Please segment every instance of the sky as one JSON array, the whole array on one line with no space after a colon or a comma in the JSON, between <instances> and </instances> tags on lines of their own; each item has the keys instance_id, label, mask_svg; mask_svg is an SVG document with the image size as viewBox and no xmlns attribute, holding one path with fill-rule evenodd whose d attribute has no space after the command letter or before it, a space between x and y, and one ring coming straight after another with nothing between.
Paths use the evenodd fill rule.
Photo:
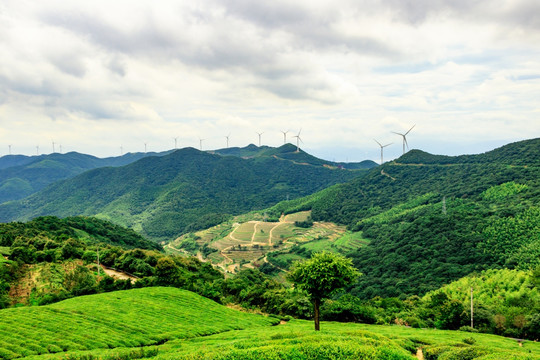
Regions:
<instances>
[{"instance_id":1,"label":"sky","mask_svg":"<svg viewBox=\"0 0 540 360\"><path fill-rule=\"evenodd\" d=\"M101 157L144 151L162 151L174 148L190 146L207 150L225 148L227 135L231 146L257 145L260 132L263 145L278 146L284 143L282 131L287 131L287 141L295 144L299 131L302 149L323 159L341 161L380 160L379 140L385 147L385 161L402 155L402 137L391 132L404 133L414 126L406 138L410 148L445 155L482 153L511 142L540 137L540 0L333 0L257 1L239 0L157 1L1 0L0 9L0 155L13 154L35 155L57 151L76 151Z\"/></svg>"}]
</instances>

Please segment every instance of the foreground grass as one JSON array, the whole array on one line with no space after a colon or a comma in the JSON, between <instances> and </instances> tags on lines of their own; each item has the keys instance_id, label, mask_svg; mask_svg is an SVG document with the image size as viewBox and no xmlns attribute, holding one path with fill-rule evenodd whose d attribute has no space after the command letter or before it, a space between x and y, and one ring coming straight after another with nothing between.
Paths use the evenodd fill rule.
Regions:
<instances>
[{"instance_id":1,"label":"foreground grass","mask_svg":"<svg viewBox=\"0 0 540 360\"><path fill-rule=\"evenodd\" d=\"M75 298L47 306L39 307L25 307L0 310L0 358L10 359L35 355L55 353L116 348L129 348L161 344L169 340L202 336L232 330L267 326L277 323L278 319L243 313L228 308L190 292L173 288L144 288Z\"/></svg>"},{"instance_id":2,"label":"foreground grass","mask_svg":"<svg viewBox=\"0 0 540 360\"><path fill-rule=\"evenodd\" d=\"M336 359L362 359L413 360L420 347L426 359L455 360L476 359L481 360L540 359L540 343L526 342L521 348L515 340L492 335L467 333L454 331L424 330L407 328L399 326L381 326L323 322L320 332L314 332L312 322L295 320L286 324L272 327L257 327L240 330L234 330L213 335L172 340L162 345L148 348L100 350L32 357L37 360L52 359L88 360L99 359L105 360L138 358L142 357L160 360L176 359L187 360L217 359L222 360L243 359L247 360L266 359Z\"/></svg>"},{"instance_id":3,"label":"foreground grass","mask_svg":"<svg viewBox=\"0 0 540 360\"><path fill-rule=\"evenodd\" d=\"M312 322L296 320L275 327L277 319L235 311L192 293L174 288L147 288L75 298L48 306L0 310L0 358L23 358L41 360L114 360L144 358L160 360L179 359L377 359L413 360L418 349L422 349L425 359L477 359L481 360L510 359L540 359L540 343L526 341L521 348L517 341L493 335L452 331L407 328L400 326L380 326L359 324L324 322L319 333L314 331Z\"/></svg>"}]
</instances>

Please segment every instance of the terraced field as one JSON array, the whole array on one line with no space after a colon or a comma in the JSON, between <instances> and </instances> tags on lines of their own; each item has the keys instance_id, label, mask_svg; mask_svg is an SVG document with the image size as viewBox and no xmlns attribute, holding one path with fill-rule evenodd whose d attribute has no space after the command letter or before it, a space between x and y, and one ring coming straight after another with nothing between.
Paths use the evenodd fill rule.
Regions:
<instances>
[{"instance_id":1,"label":"terraced field","mask_svg":"<svg viewBox=\"0 0 540 360\"><path fill-rule=\"evenodd\" d=\"M264 217L259 214L246 214L238 217L234 220L188 236L196 237L198 246L206 245L219 251L209 254L207 260L220 267L225 271L235 272L243 267L249 267L261 265L266 254L271 251L281 251L286 258L288 249L297 244L311 251L328 250L332 251L347 252L364 245L367 240L361 239L361 234L353 234L347 231L345 227L329 223L315 222L310 228L295 227L295 221L306 221L311 215L311 211L304 211L282 216L279 222L271 222L261 221ZM179 247L187 236L183 236L165 247L170 253L187 253ZM301 256L293 255L294 259L301 259ZM203 257L199 254L199 258Z\"/></svg>"},{"instance_id":2,"label":"terraced field","mask_svg":"<svg viewBox=\"0 0 540 360\"><path fill-rule=\"evenodd\" d=\"M368 244L370 242L367 240L362 238L362 232L353 233L347 232L349 233L340 233L341 236L335 239L330 237L322 240L309 242L302 245L305 248L314 252L326 250L331 251L336 251L344 253Z\"/></svg>"},{"instance_id":3,"label":"terraced field","mask_svg":"<svg viewBox=\"0 0 540 360\"><path fill-rule=\"evenodd\" d=\"M305 221L311 216L311 211L301 211L303 212L299 212L291 214L286 215L283 220L285 222Z\"/></svg>"},{"instance_id":4,"label":"terraced field","mask_svg":"<svg viewBox=\"0 0 540 360\"><path fill-rule=\"evenodd\" d=\"M144 288L75 298L46 306L13 308L0 310L0 358L10 359L43 354L117 348L128 348L161 344L170 340L214 334L225 331L268 326L280 322L275 318L243 313L227 308L193 293L175 288Z\"/></svg>"},{"instance_id":5,"label":"terraced field","mask_svg":"<svg viewBox=\"0 0 540 360\"><path fill-rule=\"evenodd\" d=\"M246 242L251 242L255 228L256 222L250 222L252 221L244 223L243 223L234 230L230 235L230 237L236 240Z\"/></svg>"}]
</instances>

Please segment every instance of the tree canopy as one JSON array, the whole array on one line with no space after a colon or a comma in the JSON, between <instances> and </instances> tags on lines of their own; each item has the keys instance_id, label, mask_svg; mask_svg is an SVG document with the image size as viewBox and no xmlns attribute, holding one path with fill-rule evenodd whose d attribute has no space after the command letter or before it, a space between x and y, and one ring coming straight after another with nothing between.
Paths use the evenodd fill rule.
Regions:
<instances>
[{"instance_id":1,"label":"tree canopy","mask_svg":"<svg viewBox=\"0 0 540 360\"><path fill-rule=\"evenodd\" d=\"M327 252L315 253L309 260L301 262L296 262L291 269L288 278L295 284L298 289L307 291L314 305L314 310L315 330L319 330L319 306L322 299L329 297L337 291L353 283L360 274L356 268L352 265L352 260L338 254Z\"/></svg>"}]
</instances>

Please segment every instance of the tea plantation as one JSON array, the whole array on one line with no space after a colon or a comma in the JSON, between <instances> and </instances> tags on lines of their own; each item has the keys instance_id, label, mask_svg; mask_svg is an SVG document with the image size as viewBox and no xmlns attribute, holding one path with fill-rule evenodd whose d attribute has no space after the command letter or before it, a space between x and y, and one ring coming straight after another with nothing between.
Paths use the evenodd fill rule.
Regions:
<instances>
[{"instance_id":1,"label":"tea plantation","mask_svg":"<svg viewBox=\"0 0 540 360\"><path fill-rule=\"evenodd\" d=\"M8 359L43 354L123 347L136 347L162 344L168 340L207 335L232 330L267 326L278 323L279 319L239 312L228 308L190 292L173 288L144 288L75 298L43 307L23 307L0 310L0 357Z\"/></svg>"},{"instance_id":2,"label":"tea plantation","mask_svg":"<svg viewBox=\"0 0 540 360\"><path fill-rule=\"evenodd\" d=\"M414 359L421 352L424 359L540 359L540 343L528 341L521 343L515 340L487 334L409 328L402 326L383 326L327 322L322 323L320 332L314 332L311 321L292 320L285 324L276 318L236 311L187 291L164 287L138 289L79 297L47 306L4 309L0 311L0 358L7 359L23 358L40 360L51 359L107 360L145 358L160 359Z\"/></svg>"}]
</instances>

